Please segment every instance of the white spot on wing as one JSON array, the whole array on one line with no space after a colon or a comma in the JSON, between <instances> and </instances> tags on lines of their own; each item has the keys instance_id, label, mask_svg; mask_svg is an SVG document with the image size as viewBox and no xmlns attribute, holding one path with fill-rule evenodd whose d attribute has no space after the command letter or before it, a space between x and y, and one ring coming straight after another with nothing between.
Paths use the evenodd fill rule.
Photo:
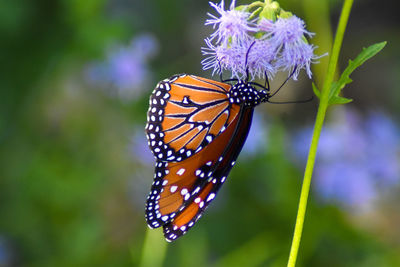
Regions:
<instances>
[{"instance_id":1,"label":"white spot on wing","mask_svg":"<svg viewBox=\"0 0 400 267\"><path fill-rule=\"evenodd\" d=\"M184 174L185 170L186 169L182 168L178 170L177 175L181 175L180 176Z\"/></svg>"},{"instance_id":2,"label":"white spot on wing","mask_svg":"<svg viewBox=\"0 0 400 267\"><path fill-rule=\"evenodd\" d=\"M210 193L212 194L208 194L210 195L208 196L206 201L208 202L215 198L215 193Z\"/></svg>"},{"instance_id":3,"label":"white spot on wing","mask_svg":"<svg viewBox=\"0 0 400 267\"><path fill-rule=\"evenodd\" d=\"M185 188L184 187L181 191L181 195L186 195L188 192L189 191Z\"/></svg>"}]
</instances>

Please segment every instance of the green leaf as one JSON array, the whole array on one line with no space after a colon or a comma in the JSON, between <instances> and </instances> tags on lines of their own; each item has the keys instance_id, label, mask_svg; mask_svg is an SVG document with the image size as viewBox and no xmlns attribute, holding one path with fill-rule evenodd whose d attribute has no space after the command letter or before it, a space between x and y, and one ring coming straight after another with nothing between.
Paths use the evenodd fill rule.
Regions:
<instances>
[{"instance_id":1,"label":"green leaf","mask_svg":"<svg viewBox=\"0 0 400 267\"><path fill-rule=\"evenodd\" d=\"M374 56L383 49L387 42L382 42L370 46L367 48L363 48L362 52L354 59L354 61L350 60L348 65L341 75L338 81L332 83L329 96L329 104L342 104L350 102L352 100L345 98L338 96L347 83L348 84L352 82L352 80L349 76L356 68L360 66L367 60Z\"/></svg>"},{"instance_id":2,"label":"green leaf","mask_svg":"<svg viewBox=\"0 0 400 267\"><path fill-rule=\"evenodd\" d=\"M352 99L339 96L333 96L333 97L329 99L329 104L346 104L353 101Z\"/></svg>"},{"instance_id":3,"label":"green leaf","mask_svg":"<svg viewBox=\"0 0 400 267\"><path fill-rule=\"evenodd\" d=\"M312 84L312 88L315 95L319 98L320 98L320 91L313 82Z\"/></svg>"}]
</instances>

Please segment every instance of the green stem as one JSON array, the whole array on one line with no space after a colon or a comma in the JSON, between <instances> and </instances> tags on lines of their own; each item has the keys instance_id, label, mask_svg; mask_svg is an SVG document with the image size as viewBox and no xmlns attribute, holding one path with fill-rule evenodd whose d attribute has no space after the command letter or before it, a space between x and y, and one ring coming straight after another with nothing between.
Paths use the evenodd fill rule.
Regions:
<instances>
[{"instance_id":1,"label":"green stem","mask_svg":"<svg viewBox=\"0 0 400 267\"><path fill-rule=\"evenodd\" d=\"M246 11L247 11L252 13L250 17L250 18L255 16L253 15L256 15L256 13L260 12L265 5L263 2L257 1L255 2L254 2L246 6ZM254 11L250 11L253 9L256 8L256 10Z\"/></svg>"},{"instance_id":2,"label":"green stem","mask_svg":"<svg viewBox=\"0 0 400 267\"><path fill-rule=\"evenodd\" d=\"M253 8L258 7L256 8L260 7L264 7L265 4L264 3L260 1L255 1L257 2L254 2L248 5L247 8L249 10L251 10Z\"/></svg>"},{"instance_id":3,"label":"green stem","mask_svg":"<svg viewBox=\"0 0 400 267\"><path fill-rule=\"evenodd\" d=\"M306 166L300 197L296 222L288 263L287 267L294 267L296 263L303 227L307 204L311 181L314 166L315 162L318 144L320 135L328 106L329 97L329 93L334 76L343 39L349 16L353 2L353 0L345 0L343 6L339 21L339 23L329 61L327 73L321 93L320 102L314 127L313 134Z\"/></svg>"},{"instance_id":4,"label":"green stem","mask_svg":"<svg viewBox=\"0 0 400 267\"><path fill-rule=\"evenodd\" d=\"M143 246L142 253L141 261L139 266L144 267L150 266L155 267L162 267L167 248L167 242L159 236L163 234L160 229L147 229L145 238Z\"/></svg>"}]
</instances>

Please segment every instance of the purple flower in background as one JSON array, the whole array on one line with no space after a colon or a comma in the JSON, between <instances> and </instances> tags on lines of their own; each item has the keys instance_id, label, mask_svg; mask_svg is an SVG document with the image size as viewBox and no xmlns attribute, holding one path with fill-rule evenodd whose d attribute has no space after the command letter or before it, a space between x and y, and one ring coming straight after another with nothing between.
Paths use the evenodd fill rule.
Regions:
<instances>
[{"instance_id":1,"label":"purple flower in background","mask_svg":"<svg viewBox=\"0 0 400 267\"><path fill-rule=\"evenodd\" d=\"M101 88L112 96L116 96L122 99L130 100L144 92L151 79L152 74L147 63L158 53L159 46L157 41L151 34L142 34L133 39L129 46L115 46L108 51L106 61L90 63L86 71L86 76L89 82L97 88Z\"/></svg>"},{"instance_id":2,"label":"purple flower in background","mask_svg":"<svg viewBox=\"0 0 400 267\"><path fill-rule=\"evenodd\" d=\"M133 166L131 174L133 176L129 179L128 188L128 196L131 200L133 205L138 209L143 209L143 199L145 199L149 189L149 177L152 177L154 169L155 160L153 155L149 148L147 139L142 127L138 127L140 128L135 129L132 135L130 143L128 148L130 154L133 158L132 165Z\"/></svg>"},{"instance_id":3,"label":"purple flower in background","mask_svg":"<svg viewBox=\"0 0 400 267\"><path fill-rule=\"evenodd\" d=\"M265 151L268 145L268 129L264 119L257 111L254 114L251 127L248 136L241 153L244 156L251 156L261 152Z\"/></svg>"},{"instance_id":4,"label":"purple flower in background","mask_svg":"<svg viewBox=\"0 0 400 267\"><path fill-rule=\"evenodd\" d=\"M119 89L120 96L124 97L128 96L129 98L131 93L133 98L140 89L138 88L143 86L146 80L148 80L149 71L145 62L137 55L135 50L132 51L130 48L121 48L111 51L108 57L108 77L109 81ZM131 90L135 88L138 90Z\"/></svg>"},{"instance_id":5,"label":"purple flower in background","mask_svg":"<svg viewBox=\"0 0 400 267\"><path fill-rule=\"evenodd\" d=\"M134 132L131 141L130 149L136 161L141 163L141 164L149 166L153 166L155 162L154 156L153 155L149 148L147 139L143 130L144 129L139 129Z\"/></svg>"},{"instance_id":6,"label":"purple flower in background","mask_svg":"<svg viewBox=\"0 0 400 267\"><path fill-rule=\"evenodd\" d=\"M384 114L380 112L372 112L364 125L369 133L369 141L368 145L370 149L370 154L373 159L369 164L369 167L371 171L375 176L380 177L380 182L386 184L391 185L398 182L400 168L399 164L400 142L400 130L392 120Z\"/></svg>"},{"instance_id":7,"label":"purple flower in background","mask_svg":"<svg viewBox=\"0 0 400 267\"><path fill-rule=\"evenodd\" d=\"M155 37L154 35L150 34L146 33L148 34L142 34L133 39L131 45L132 51L135 51L135 55L139 58L142 58L143 61L152 59L158 54L159 50L159 45L158 41Z\"/></svg>"},{"instance_id":8,"label":"purple flower in background","mask_svg":"<svg viewBox=\"0 0 400 267\"><path fill-rule=\"evenodd\" d=\"M322 130L315 169L315 184L316 191L324 200L335 202L346 208L356 210L368 210L379 197L393 186L400 183L400 168L399 164L400 148L400 130L388 116L381 112L371 112L364 118L353 111L347 111L340 119L328 125ZM295 157L305 159L307 154L312 132L312 127L304 129L294 138L293 147Z\"/></svg>"},{"instance_id":9,"label":"purple flower in background","mask_svg":"<svg viewBox=\"0 0 400 267\"><path fill-rule=\"evenodd\" d=\"M315 186L317 191L325 200L337 202L346 207L355 208L360 208L364 209L368 208L376 197L377 193L378 193L374 183L369 176L368 170L362 166L359 163L342 161L342 160L335 161L324 163L316 167L316 173Z\"/></svg>"}]
</instances>

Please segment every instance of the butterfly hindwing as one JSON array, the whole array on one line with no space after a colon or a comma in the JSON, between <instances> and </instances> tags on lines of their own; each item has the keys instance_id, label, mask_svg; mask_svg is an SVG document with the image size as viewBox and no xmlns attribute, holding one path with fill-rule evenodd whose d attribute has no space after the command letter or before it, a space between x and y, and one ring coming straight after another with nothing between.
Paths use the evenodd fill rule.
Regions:
<instances>
[{"instance_id":1,"label":"butterfly hindwing","mask_svg":"<svg viewBox=\"0 0 400 267\"><path fill-rule=\"evenodd\" d=\"M201 151L189 158L180 162L171 162L157 161L155 169L155 177L146 205L146 218L149 226L154 228L159 227L165 224L175 217L177 213L183 210L195 195L199 193L212 175L212 169L216 164L227 147L236 128L239 116L236 118L233 123L220 135L212 142Z\"/></svg>"},{"instance_id":2,"label":"butterfly hindwing","mask_svg":"<svg viewBox=\"0 0 400 267\"><path fill-rule=\"evenodd\" d=\"M167 240L171 241L186 233L195 223L215 197L220 187L225 181L245 141L252 117L252 109L244 109L240 116L229 126L227 130L201 151L192 157L181 162L172 163L170 162L159 162L156 164L155 179L146 206L146 218L150 227L157 227L164 226L164 234Z\"/></svg>"},{"instance_id":3,"label":"butterfly hindwing","mask_svg":"<svg viewBox=\"0 0 400 267\"><path fill-rule=\"evenodd\" d=\"M215 199L217 192L225 181L241 150L247 137L251 124L253 113L253 108L243 108L236 128L228 145L213 166L212 174L208 178L202 185L198 185L195 189L200 188L197 193L192 196L189 203L187 203L184 209L172 220L168 223L164 225L164 234L167 241L173 241L184 234L196 223L213 199ZM218 138L214 141L218 143Z\"/></svg>"}]
</instances>

